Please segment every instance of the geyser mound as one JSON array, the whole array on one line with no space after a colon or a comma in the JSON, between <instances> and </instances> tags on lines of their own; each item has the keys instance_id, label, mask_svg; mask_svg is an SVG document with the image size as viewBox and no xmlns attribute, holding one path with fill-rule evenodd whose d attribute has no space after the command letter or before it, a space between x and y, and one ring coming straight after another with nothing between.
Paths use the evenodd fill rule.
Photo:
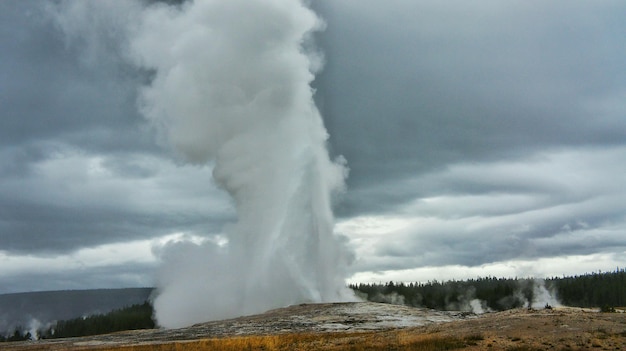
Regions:
<instances>
[{"instance_id":1,"label":"geyser mound","mask_svg":"<svg viewBox=\"0 0 626 351\"><path fill-rule=\"evenodd\" d=\"M330 161L326 147L327 133L315 104L310 84L314 77L315 60L303 50L303 42L311 32L321 27L321 21L298 0L209 0L188 2L179 6L155 5L145 8L129 39L129 51L134 63L155 72L151 83L142 89L141 108L144 115L159 127L164 137L189 162L199 164L214 162L214 181L233 197L238 216L238 222L225 229L226 244L180 242L165 249L155 302L158 324L167 327L179 327L198 322L250 314L281 306L304 302L345 301L352 298L344 282L349 255L340 238L333 233L332 194L343 187L346 170L342 162Z\"/></svg>"}]
</instances>

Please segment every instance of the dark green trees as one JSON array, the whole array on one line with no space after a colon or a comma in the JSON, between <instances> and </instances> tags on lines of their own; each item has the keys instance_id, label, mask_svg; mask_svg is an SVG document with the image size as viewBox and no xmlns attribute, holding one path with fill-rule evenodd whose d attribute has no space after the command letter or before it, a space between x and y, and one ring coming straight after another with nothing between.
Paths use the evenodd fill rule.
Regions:
<instances>
[{"instance_id":1,"label":"dark green trees","mask_svg":"<svg viewBox=\"0 0 626 351\"><path fill-rule=\"evenodd\" d=\"M463 281L416 283L409 284L389 282L385 284L354 284L349 286L354 290L359 292L371 301L394 303L401 301L406 305L423 307L441 310L465 310L473 299L478 299L488 308L492 310L503 310L527 306L534 300L536 280L530 279L508 279L488 277ZM598 307L603 306L622 307L626 306L626 270L617 268L614 272L592 273L579 276L547 279L543 281L546 289L554 294L563 305L581 307Z\"/></svg>"},{"instance_id":2,"label":"dark green trees","mask_svg":"<svg viewBox=\"0 0 626 351\"><path fill-rule=\"evenodd\" d=\"M147 329L154 328L155 324L152 319L153 311L152 306L147 302L141 305L135 305L122 309L113 311L104 315L95 315L84 318L79 318L63 321L59 321L54 327L49 329L42 334L41 338L59 338L103 334L124 330Z\"/></svg>"}]
</instances>

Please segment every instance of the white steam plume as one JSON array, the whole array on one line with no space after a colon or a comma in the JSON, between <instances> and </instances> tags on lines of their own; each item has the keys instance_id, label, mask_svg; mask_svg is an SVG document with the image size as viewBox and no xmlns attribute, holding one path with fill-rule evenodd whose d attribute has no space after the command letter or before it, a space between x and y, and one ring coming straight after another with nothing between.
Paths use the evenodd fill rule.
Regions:
<instances>
[{"instance_id":1,"label":"white steam plume","mask_svg":"<svg viewBox=\"0 0 626 351\"><path fill-rule=\"evenodd\" d=\"M333 232L332 193L342 188L346 170L343 164L330 161L326 147L327 133L312 97L313 63L302 48L305 37L320 27L320 20L298 0L208 0L189 2L177 7L163 5L147 7L129 42L130 53L136 64L155 71L154 79L142 92L141 104L144 115L157 125L171 144L191 163L203 164L214 160L214 180L234 198L239 221L227 230L228 245L177 243L164 256L165 265L159 278L158 294L154 302L158 324L167 327L177 327L208 320L260 312L268 309L295 303L345 300L350 298L344 282L348 256L341 241Z\"/></svg>"},{"instance_id":2,"label":"white steam plume","mask_svg":"<svg viewBox=\"0 0 626 351\"><path fill-rule=\"evenodd\" d=\"M113 70L125 61L153 73L151 82L142 88L139 104L142 113L158 128L164 139L188 162L196 164L214 164L214 181L233 197L239 221L225 229L225 240L179 240L159 249L163 264L158 277L157 295L154 301L158 323L165 327L178 327L204 321L254 313L295 303L349 300L355 299L343 282L351 255L342 239L333 233L332 194L343 188L347 170L342 159L332 163L326 150L327 133L314 102L310 84L319 65L319 55L304 52L303 45L313 31L321 29L323 23L299 0L195 0L176 5L151 2L66 0L50 7L50 13L69 41L84 49L85 63L99 69ZM110 77L119 80L121 69Z\"/></svg>"},{"instance_id":3,"label":"white steam plume","mask_svg":"<svg viewBox=\"0 0 626 351\"><path fill-rule=\"evenodd\" d=\"M529 282L532 284L532 298L529 304L529 308L539 309L543 308L547 306L554 307L560 307L561 305L557 298L556 292L554 289L548 290L544 279L534 279Z\"/></svg>"}]
</instances>

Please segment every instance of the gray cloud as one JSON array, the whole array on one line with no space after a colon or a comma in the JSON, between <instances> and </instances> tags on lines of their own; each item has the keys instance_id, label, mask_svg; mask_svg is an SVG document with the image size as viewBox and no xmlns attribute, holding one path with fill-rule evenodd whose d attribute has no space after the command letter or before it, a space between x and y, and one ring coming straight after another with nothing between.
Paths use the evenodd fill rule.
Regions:
<instances>
[{"instance_id":1,"label":"gray cloud","mask_svg":"<svg viewBox=\"0 0 626 351\"><path fill-rule=\"evenodd\" d=\"M345 155L353 172L348 184L355 195L383 182L391 184L417 173L433 170L454 162L483 161L524 157L540 150L582 145L595 146L622 144L626 138L623 104L617 97L624 93L624 69L624 46L619 32L624 28L614 16L624 4L613 2L598 6L581 2L558 2L540 6L519 2L503 6L494 1L477 4L391 1L384 3L369 2L365 4L349 2L319 2L320 11L329 24L319 41L324 44L328 64L317 80L319 99L326 118L335 152ZM346 214L366 210L370 202L361 196L346 203ZM376 194L392 203L400 200L391 194Z\"/></svg>"},{"instance_id":2,"label":"gray cloud","mask_svg":"<svg viewBox=\"0 0 626 351\"><path fill-rule=\"evenodd\" d=\"M212 215L206 206L199 206L195 200L177 208L180 194L202 194L224 199L208 180L210 169L190 169L185 177L180 171L172 180L165 170L175 168L170 158L154 141L154 135L138 112L136 104L138 84L147 78L147 73L132 68L116 56L115 46L121 44L119 36L105 36L103 28L111 24L94 22L91 41L67 41L62 28L50 15L51 2L3 2L0 6L0 49L2 56L0 67L0 98L2 126L0 130L0 251L11 253L58 253L106 243L153 237L177 231L219 232L223 224L233 218L228 210L218 209L219 215ZM155 198L150 192L164 197Z\"/></svg>"},{"instance_id":3,"label":"gray cloud","mask_svg":"<svg viewBox=\"0 0 626 351\"><path fill-rule=\"evenodd\" d=\"M80 290L88 287L99 288L97 287L114 288L141 287L150 287L154 286L153 273L156 268L156 264L134 262L131 264L123 264L114 266L94 267L79 269L60 269L52 272L48 271L44 273L35 271L8 276L1 277L4 286L0 289L0 293L10 293L28 291L65 290Z\"/></svg>"},{"instance_id":4,"label":"gray cloud","mask_svg":"<svg viewBox=\"0 0 626 351\"><path fill-rule=\"evenodd\" d=\"M397 207L395 214L406 222L401 229L389 231L374 239L373 260L364 263L363 269L386 269L407 269L420 266L453 264L476 266L514 259L530 260L561 256L589 255L597 253L619 253L626 250L622 235L626 205L620 177L616 176L625 172L623 163L613 163L624 158L626 148L607 149L600 153L596 151L568 151L521 162L508 161L498 164L493 163L458 165L443 171L417 178L414 183L429 189L431 194L406 205Z\"/></svg>"},{"instance_id":5,"label":"gray cloud","mask_svg":"<svg viewBox=\"0 0 626 351\"><path fill-rule=\"evenodd\" d=\"M620 1L587 2L579 1L528 2L402 1L318 1L311 3L328 25L315 39L327 62L315 80L316 98L330 135L330 150L336 155L345 155L351 170L346 193L336 207L341 221L349 222L367 215L378 219L393 216L409 222L400 229L381 228L381 234L366 236L362 226L348 233L360 256L354 271L374 271L454 264L473 266L506 260L606 253L623 259L624 197L620 176L626 163L626 85L625 4ZM210 180L211 167L180 166L177 156L164 149L137 110L138 87L151 78L151 73L130 67L118 54L125 39L115 31L103 37L103 29L130 25L134 2L121 14L93 14L94 31L68 41L63 25L56 24L47 9L57 2L0 1L0 254L50 257L104 244L154 238L179 231L210 237L235 218L230 200ZM41 276L0 276L0 285L20 287L61 287L121 286L132 281L121 276L127 265L99 267L102 280L87 279L95 270L59 272L56 283ZM150 264L138 270L137 277L150 274Z\"/></svg>"},{"instance_id":6,"label":"gray cloud","mask_svg":"<svg viewBox=\"0 0 626 351\"><path fill-rule=\"evenodd\" d=\"M95 156L65 149L65 154L41 162L28 175L6 176L0 187L2 198L0 205L0 242L4 251L29 252L43 251L54 252L65 252L92 245L152 237L180 231L218 234L223 224L233 219L233 211L225 195L209 183L211 168L189 167L182 168L157 158L150 158L141 154L134 156L122 155Z\"/></svg>"},{"instance_id":7,"label":"gray cloud","mask_svg":"<svg viewBox=\"0 0 626 351\"><path fill-rule=\"evenodd\" d=\"M0 143L4 146L28 146L46 140L62 141L95 151L155 150L154 145L150 145L150 135L140 129L145 123L136 110L136 83L145 78L146 73L132 70L119 64L114 60L102 60L85 62L82 45L69 45L58 27L53 22L46 9L47 2L23 2L13 3L3 2L2 6L0 43L2 51L2 64L0 68L0 99L3 127L0 131Z\"/></svg>"}]
</instances>

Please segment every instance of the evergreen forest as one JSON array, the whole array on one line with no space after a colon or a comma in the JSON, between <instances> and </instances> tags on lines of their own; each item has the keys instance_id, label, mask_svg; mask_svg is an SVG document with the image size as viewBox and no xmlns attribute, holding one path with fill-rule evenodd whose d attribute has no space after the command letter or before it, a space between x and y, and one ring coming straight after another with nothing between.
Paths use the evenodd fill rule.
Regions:
<instances>
[{"instance_id":1,"label":"evergreen forest","mask_svg":"<svg viewBox=\"0 0 626 351\"><path fill-rule=\"evenodd\" d=\"M147 329L155 328L155 324L152 318L153 312L152 305L147 301L142 304L133 305L128 307L112 311L106 314L97 314L82 318L58 321L55 325L43 330L38 330L38 338L46 339L73 337L103 334L126 330ZM7 336L0 336L0 341L23 341L37 338L27 331L21 332L17 329L13 333Z\"/></svg>"},{"instance_id":2,"label":"evergreen forest","mask_svg":"<svg viewBox=\"0 0 626 351\"><path fill-rule=\"evenodd\" d=\"M556 301L562 305L575 307L593 307L607 309L626 306L626 270L619 268L612 272L604 272L592 273L572 277L552 278L541 280L526 278L497 278L491 277L457 281L417 283L396 283L392 282L375 284L353 284L349 286L363 297L370 301L391 303L442 310L472 310L469 305L472 301L479 300L485 310L500 311L514 308L529 307L543 296L538 296L542 291L548 294Z\"/></svg>"}]
</instances>

